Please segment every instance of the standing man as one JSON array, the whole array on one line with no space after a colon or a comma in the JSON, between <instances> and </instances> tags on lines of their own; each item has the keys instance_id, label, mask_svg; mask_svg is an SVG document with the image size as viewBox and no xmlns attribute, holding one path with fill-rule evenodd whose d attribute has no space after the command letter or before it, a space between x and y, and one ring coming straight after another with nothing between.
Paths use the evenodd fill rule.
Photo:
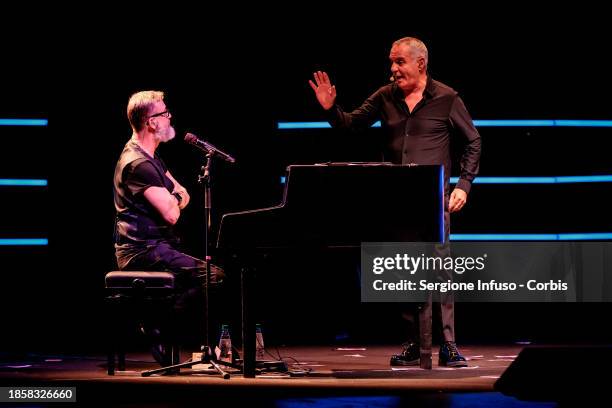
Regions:
<instances>
[{"instance_id":1,"label":"standing man","mask_svg":"<svg viewBox=\"0 0 612 408\"><path fill-rule=\"evenodd\" d=\"M448 245L450 230L450 213L461 210L466 203L472 182L478 172L481 149L481 139L462 100L452 88L431 78L428 73L428 50L421 40L411 37L405 37L393 42L389 56L393 82L378 89L357 109L349 113L342 110L336 103L336 89L326 72L317 71L309 82L320 104L324 108L333 127L356 129L370 127L376 120L381 120L384 134L383 152L385 159L397 164L443 165L445 174L445 242L436 248L439 256L448 256L450 249ZM468 365L458 350L455 341L454 318L454 294L446 292L440 298L443 342L440 348L439 365L459 367ZM410 339L405 343L402 353L391 358L391 365L418 365L420 354L414 314L407 313L406 318L410 325ZM462 138L465 145L462 156L459 181L451 192L449 183L451 163L450 143L452 138ZM431 321L432 303L431 298L420 307L421 321ZM448 279L452 279L452 271L441 271L449 273Z\"/></svg>"}]
</instances>

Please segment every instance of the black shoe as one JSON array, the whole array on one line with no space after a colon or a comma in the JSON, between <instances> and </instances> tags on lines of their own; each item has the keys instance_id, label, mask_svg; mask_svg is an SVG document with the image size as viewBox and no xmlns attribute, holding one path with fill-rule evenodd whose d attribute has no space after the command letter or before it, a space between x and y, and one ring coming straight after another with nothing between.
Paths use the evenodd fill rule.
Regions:
<instances>
[{"instance_id":1,"label":"black shoe","mask_svg":"<svg viewBox=\"0 0 612 408\"><path fill-rule=\"evenodd\" d=\"M141 324L139 328L141 333L145 335L148 341L151 346L150 350L152 355L156 362L160 364L162 367L171 365L171 360L170 356L165 347L161 342L161 334L159 329L151 327Z\"/></svg>"},{"instance_id":2,"label":"black shoe","mask_svg":"<svg viewBox=\"0 0 612 408\"><path fill-rule=\"evenodd\" d=\"M420 365L420 348L419 344L412 342L408 342L403 344L403 350L401 354L391 356L390 363L391 366L415 366Z\"/></svg>"},{"instance_id":3,"label":"black shoe","mask_svg":"<svg viewBox=\"0 0 612 408\"><path fill-rule=\"evenodd\" d=\"M453 342L446 342L440 346L439 357L439 366L457 367L467 367L468 365L466 360L460 353L457 348L456 344Z\"/></svg>"}]
</instances>

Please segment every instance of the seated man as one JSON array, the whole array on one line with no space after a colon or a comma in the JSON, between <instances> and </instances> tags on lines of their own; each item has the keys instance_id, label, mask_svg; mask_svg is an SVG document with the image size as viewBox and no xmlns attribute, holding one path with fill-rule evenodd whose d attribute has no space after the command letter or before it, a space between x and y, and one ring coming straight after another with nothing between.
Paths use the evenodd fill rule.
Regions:
<instances>
[{"instance_id":1,"label":"seated man","mask_svg":"<svg viewBox=\"0 0 612 408\"><path fill-rule=\"evenodd\" d=\"M165 105L163 92L155 91L145 91L136 93L130 97L127 109L127 116L133 131L130 139L126 144L116 166L114 176L114 202L117 214L116 220L115 243L116 256L119 270L169 271L175 275L175 285L179 294L174 309L182 312L187 301L201 294L206 270L205 262L181 252L177 248L178 241L173 232L173 228L190 199L188 192L172 175L156 152L159 143L171 141L175 135L175 131L170 122L172 115ZM219 268L212 266L210 276L211 285L222 281L223 273ZM163 364L165 355L155 340L153 354L157 361ZM148 334L159 336L158 329L147 328Z\"/></svg>"}]
</instances>

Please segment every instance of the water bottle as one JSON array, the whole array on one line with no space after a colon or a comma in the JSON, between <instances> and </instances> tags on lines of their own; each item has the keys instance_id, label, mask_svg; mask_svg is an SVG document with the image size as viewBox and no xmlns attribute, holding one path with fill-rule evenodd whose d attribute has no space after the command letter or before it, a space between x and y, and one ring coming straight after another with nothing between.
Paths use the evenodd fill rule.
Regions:
<instances>
[{"instance_id":1,"label":"water bottle","mask_svg":"<svg viewBox=\"0 0 612 408\"><path fill-rule=\"evenodd\" d=\"M265 359L264 358L264 342L263 337L262 328L261 324L256 324L256 360L260 361Z\"/></svg>"},{"instance_id":2,"label":"water bottle","mask_svg":"<svg viewBox=\"0 0 612 408\"><path fill-rule=\"evenodd\" d=\"M218 360L232 363L232 345L229 330L229 325L223 324L221 328L221 333L219 343L219 353Z\"/></svg>"}]
</instances>

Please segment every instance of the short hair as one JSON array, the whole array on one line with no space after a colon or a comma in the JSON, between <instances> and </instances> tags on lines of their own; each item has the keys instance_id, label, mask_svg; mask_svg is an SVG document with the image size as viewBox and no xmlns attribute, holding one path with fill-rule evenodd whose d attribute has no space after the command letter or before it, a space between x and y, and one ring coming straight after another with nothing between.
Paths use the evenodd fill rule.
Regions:
<instances>
[{"instance_id":1,"label":"short hair","mask_svg":"<svg viewBox=\"0 0 612 408\"><path fill-rule=\"evenodd\" d=\"M164 97L164 92L158 91L142 91L132 94L128 102L127 111L128 119L133 130L137 132L143 129L147 119L152 109L152 107L156 102L163 101Z\"/></svg>"},{"instance_id":2,"label":"short hair","mask_svg":"<svg viewBox=\"0 0 612 408\"><path fill-rule=\"evenodd\" d=\"M424 58L425 65L425 69L427 69L428 63L428 51L426 45L420 40L414 37L404 37L397 40L391 45L394 46L404 44L408 45L410 49L410 52L413 58L422 57Z\"/></svg>"}]
</instances>

